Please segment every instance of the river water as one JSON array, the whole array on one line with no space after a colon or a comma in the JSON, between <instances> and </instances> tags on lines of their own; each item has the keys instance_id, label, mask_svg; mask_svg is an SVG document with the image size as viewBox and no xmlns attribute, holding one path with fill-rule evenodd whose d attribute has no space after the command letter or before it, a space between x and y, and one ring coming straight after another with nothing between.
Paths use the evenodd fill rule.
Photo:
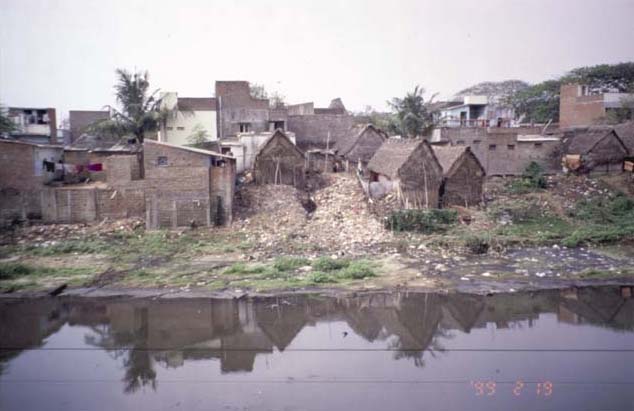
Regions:
<instances>
[{"instance_id":1,"label":"river water","mask_svg":"<svg viewBox=\"0 0 634 411\"><path fill-rule=\"evenodd\" d=\"M457 410L634 410L634 300L631 288L610 287L503 294L480 296L464 294L378 293L339 297L296 295L272 298L210 299L79 298L71 297L23 300L0 298L0 410Z\"/></svg>"}]
</instances>

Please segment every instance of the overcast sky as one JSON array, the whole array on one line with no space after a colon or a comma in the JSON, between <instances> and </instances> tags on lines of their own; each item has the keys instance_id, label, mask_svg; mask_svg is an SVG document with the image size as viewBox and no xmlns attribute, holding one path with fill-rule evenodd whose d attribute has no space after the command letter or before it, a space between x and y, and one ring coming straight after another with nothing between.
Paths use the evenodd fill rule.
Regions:
<instances>
[{"instance_id":1,"label":"overcast sky","mask_svg":"<svg viewBox=\"0 0 634 411\"><path fill-rule=\"evenodd\" d=\"M521 79L532 82L553 78L574 67L634 60L634 0L453 0L311 1L191 0L165 1L105 0L0 0L0 103L11 106L55 107L65 116L68 109L97 109L114 102L112 87L115 68L148 69L153 87L178 92L180 96L212 96L214 80L250 80L285 95L290 104L311 101L325 107L333 97L341 97L348 109L361 110L366 104L383 110L389 97L400 96L420 83L430 93L437 92L446 97L470 85L487 80Z\"/></svg>"}]
</instances>

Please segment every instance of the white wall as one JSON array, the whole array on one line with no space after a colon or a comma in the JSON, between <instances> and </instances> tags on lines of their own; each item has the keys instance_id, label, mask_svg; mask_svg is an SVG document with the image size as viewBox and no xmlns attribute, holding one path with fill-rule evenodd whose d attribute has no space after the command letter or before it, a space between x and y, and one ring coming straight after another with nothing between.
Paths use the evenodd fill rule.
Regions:
<instances>
[{"instance_id":1,"label":"white wall","mask_svg":"<svg viewBox=\"0 0 634 411\"><path fill-rule=\"evenodd\" d=\"M207 131L208 137L208 141L213 141L217 140L216 111L209 110L207 111L199 111L185 112L179 111L176 116L167 120L165 128L161 129L159 140L168 143L178 145L186 145L190 144L188 138L192 133L198 124L202 125Z\"/></svg>"}]
</instances>

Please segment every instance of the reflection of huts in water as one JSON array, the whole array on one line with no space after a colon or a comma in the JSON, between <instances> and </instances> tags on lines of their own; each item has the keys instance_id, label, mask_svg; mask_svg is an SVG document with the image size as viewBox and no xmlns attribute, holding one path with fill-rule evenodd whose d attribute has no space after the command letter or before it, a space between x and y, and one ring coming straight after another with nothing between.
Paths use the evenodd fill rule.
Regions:
<instances>
[{"instance_id":1,"label":"reflection of huts in water","mask_svg":"<svg viewBox=\"0 0 634 411\"><path fill-rule=\"evenodd\" d=\"M577 129L567 132L563 141L563 153L562 164L565 169L577 173L614 173L623 171L623 163L628 154L626 147L613 128L598 126L582 129Z\"/></svg>"},{"instance_id":2,"label":"reflection of huts in water","mask_svg":"<svg viewBox=\"0 0 634 411\"><path fill-rule=\"evenodd\" d=\"M375 197L380 197L390 192L395 192L402 205L406 208L436 208L439 203L439 192L443 177L443 171L429 143L421 139L412 139L402 140L390 139L383 143L369 162L367 167L370 174L370 196Z\"/></svg>"},{"instance_id":3,"label":"reflection of huts in water","mask_svg":"<svg viewBox=\"0 0 634 411\"><path fill-rule=\"evenodd\" d=\"M334 148L337 157L342 163L347 171L353 171L357 169L365 170L369 161L387 138L386 133L370 124L355 126L342 138L337 141Z\"/></svg>"},{"instance_id":4,"label":"reflection of huts in water","mask_svg":"<svg viewBox=\"0 0 634 411\"><path fill-rule=\"evenodd\" d=\"M479 204L482 200L483 191L483 187L485 179L485 170L477 158L472 152L469 147L463 146L433 146L434 152L443 169L443 182L440 189L440 201L442 206L448 206L455 205L468 207Z\"/></svg>"},{"instance_id":5,"label":"reflection of huts in water","mask_svg":"<svg viewBox=\"0 0 634 411\"><path fill-rule=\"evenodd\" d=\"M254 175L256 184L282 184L291 185L297 187L303 187L305 182L305 162L304 153L280 130L276 130L268 140L261 145L255 157L254 164Z\"/></svg>"}]
</instances>

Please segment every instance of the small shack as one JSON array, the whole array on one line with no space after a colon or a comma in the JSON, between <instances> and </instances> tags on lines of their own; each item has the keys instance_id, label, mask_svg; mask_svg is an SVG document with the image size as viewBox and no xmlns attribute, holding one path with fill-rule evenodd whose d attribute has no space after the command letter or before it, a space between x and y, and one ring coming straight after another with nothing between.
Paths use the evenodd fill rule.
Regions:
<instances>
[{"instance_id":1,"label":"small shack","mask_svg":"<svg viewBox=\"0 0 634 411\"><path fill-rule=\"evenodd\" d=\"M485 171L482 165L469 147L463 146L433 146L433 150L443 170L443 181L441 185L439 194L440 198L440 203L442 207L454 205L467 207L477 205L482 201L483 189L485 178Z\"/></svg>"},{"instance_id":2,"label":"small shack","mask_svg":"<svg viewBox=\"0 0 634 411\"><path fill-rule=\"evenodd\" d=\"M436 208L439 204L439 193L443 178L442 168L431 147L427 141L420 139L389 139L381 145L369 162L367 168L370 174L370 187L369 192L372 197L379 197L390 192L395 192L402 205L406 208Z\"/></svg>"},{"instance_id":3,"label":"small shack","mask_svg":"<svg viewBox=\"0 0 634 411\"><path fill-rule=\"evenodd\" d=\"M562 165L566 171L585 174L586 173L617 173L623 171L623 164L625 159L628 155L628 151L624 143L613 128L599 127L592 127L585 129L579 129L567 132L563 141L563 152Z\"/></svg>"},{"instance_id":4,"label":"small shack","mask_svg":"<svg viewBox=\"0 0 634 411\"><path fill-rule=\"evenodd\" d=\"M291 185L300 188L304 186L305 180L305 160L304 153L280 130L276 130L259 148L254 160L253 170L256 184L282 184Z\"/></svg>"},{"instance_id":5,"label":"small shack","mask_svg":"<svg viewBox=\"0 0 634 411\"><path fill-rule=\"evenodd\" d=\"M387 139L386 133L370 124L358 126L353 127L347 135L337 141L333 149L337 156L341 161L348 172L357 168L365 171L368 163L379 148Z\"/></svg>"}]
</instances>

